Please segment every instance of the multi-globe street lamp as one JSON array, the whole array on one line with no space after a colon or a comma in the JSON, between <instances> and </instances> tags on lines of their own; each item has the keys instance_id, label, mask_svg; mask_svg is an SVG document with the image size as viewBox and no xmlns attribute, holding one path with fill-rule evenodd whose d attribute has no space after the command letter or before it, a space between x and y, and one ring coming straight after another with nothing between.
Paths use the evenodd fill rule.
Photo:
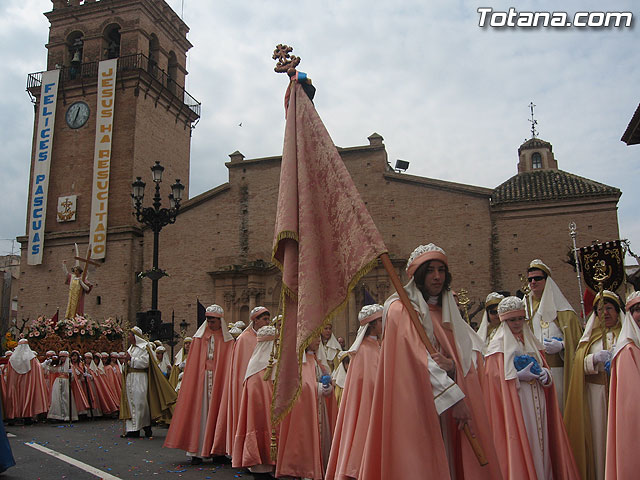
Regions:
<instances>
[{"instance_id":1,"label":"multi-globe street lamp","mask_svg":"<svg viewBox=\"0 0 640 480\"><path fill-rule=\"evenodd\" d=\"M177 179L171 187L172 192L169 196L169 208L162 208L160 190L164 168L158 160L151 168L153 181L155 185L155 193L152 207L143 207L145 184L139 176L132 184L132 192L131 196L133 200L134 215L139 222L151 228L154 234L153 253L153 265L151 270L146 271L141 275L152 279L152 292L151 311L158 311L158 280L167 273L159 269L158 263L159 249L159 234L164 226L175 223L177 214L180 208L180 204L185 186Z\"/></svg>"}]
</instances>

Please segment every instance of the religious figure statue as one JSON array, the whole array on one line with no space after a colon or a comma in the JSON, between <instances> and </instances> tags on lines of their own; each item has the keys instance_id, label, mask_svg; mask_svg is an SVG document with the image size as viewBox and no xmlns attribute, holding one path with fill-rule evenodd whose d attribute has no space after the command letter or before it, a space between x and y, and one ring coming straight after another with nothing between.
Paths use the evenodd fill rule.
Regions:
<instances>
[{"instance_id":1,"label":"religious figure statue","mask_svg":"<svg viewBox=\"0 0 640 480\"><path fill-rule=\"evenodd\" d=\"M65 319L74 318L76 314L84 316L84 295L90 292L93 286L93 285L86 281L86 274L83 279L83 270L78 264L71 268L71 272L69 272L66 265L66 261L63 261L63 270L66 276L66 282L69 286L68 302L65 315Z\"/></svg>"}]
</instances>

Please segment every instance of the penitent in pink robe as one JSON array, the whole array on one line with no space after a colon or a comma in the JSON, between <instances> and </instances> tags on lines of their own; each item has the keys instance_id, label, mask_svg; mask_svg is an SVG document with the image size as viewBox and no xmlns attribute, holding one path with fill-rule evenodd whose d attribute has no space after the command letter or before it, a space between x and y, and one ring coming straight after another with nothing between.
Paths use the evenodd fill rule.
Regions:
<instances>
[{"instance_id":1,"label":"penitent in pink robe","mask_svg":"<svg viewBox=\"0 0 640 480\"><path fill-rule=\"evenodd\" d=\"M486 403L490 421L493 428L494 441L497 449L501 453L500 458L504 479L537 480L536 470L530 447L519 395L516 380L505 380L504 361L504 353L498 352L486 357L485 372L487 379L485 393ZM574 459L558 404L555 387L553 385L544 389L549 447L554 480L579 480L580 476ZM540 355L544 359L542 351ZM542 366L547 367L546 362Z\"/></svg>"},{"instance_id":2,"label":"penitent in pink robe","mask_svg":"<svg viewBox=\"0 0 640 480\"><path fill-rule=\"evenodd\" d=\"M272 426L270 416L270 409L273 390L272 380L264 380L266 368L246 379L241 394L241 399L238 411L238 420L232 452L232 464L233 468L244 467L250 467L258 465L274 465L275 461L270 458L271 433Z\"/></svg>"},{"instance_id":3,"label":"penitent in pink robe","mask_svg":"<svg viewBox=\"0 0 640 480\"><path fill-rule=\"evenodd\" d=\"M435 402L428 362L434 362L429 358L418 333L410 321L408 313L400 301L395 301L390 306L387 314L385 330L380 356L372 405L372 412L359 475L360 479L377 480L419 478L428 474L430 478L445 480L450 478L449 466L441 432L440 421Z\"/></svg>"},{"instance_id":4,"label":"penitent in pink robe","mask_svg":"<svg viewBox=\"0 0 640 480\"><path fill-rule=\"evenodd\" d=\"M181 387L169 430L163 446L169 448L178 448L205 457L209 457L214 446L214 436L217 432L221 432L222 442L216 446L224 450L224 442L226 431L226 424L220 417L226 418L226 411L222 412L220 408L225 387L228 382L228 378L233 342L225 342L221 330L212 331L206 328L202 337L194 338L186 363ZM206 386L207 371L213 371L211 396L209 405L203 404L203 393ZM213 357L211 360L207 360L208 346L212 335L214 339ZM201 422L206 414L206 423Z\"/></svg>"},{"instance_id":5,"label":"penitent in pink robe","mask_svg":"<svg viewBox=\"0 0 640 480\"><path fill-rule=\"evenodd\" d=\"M368 336L364 338L349 366L338 414L326 476L326 480L335 479L343 480L348 477L357 478L360 467L367 432L369 425L374 388L380 352L380 347L376 338Z\"/></svg>"},{"instance_id":6,"label":"penitent in pink robe","mask_svg":"<svg viewBox=\"0 0 640 480\"><path fill-rule=\"evenodd\" d=\"M640 399L640 350L634 342L629 342L617 353L612 362L609 396L609 404L605 479L610 480L636 479L640 473L640 456L637 452L636 446L638 441L638 427L640 420L638 405L638 399Z\"/></svg>"},{"instance_id":7,"label":"penitent in pink robe","mask_svg":"<svg viewBox=\"0 0 640 480\"><path fill-rule=\"evenodd\" d=\"M46 387L41 366L36 356L30 360L31 368L26 374L18 374L9 363L4 367L7 369L6 392L7 403L5 416L9 419L18 418L29 418L48 411Z\"/></svg>"},{"instance_id":8,"label":"penitent in pink robe","mask_svg":"<svg viewBox=\"0 0 640 480\"><path fill-rule=\"evenodd\" d=\"M316 356L312 353L306 353L306 362L302 364L302 383L300 396L295 402L291 411L281 422L279 433L278 452L276 466L276 477L287 476L308 478L315 480L321 480L323 476L321 445L318 409L318 383L316 375Z\"/></svg>"},{"instance_id":9,"label":"penitent in pink robe","mask_svg":"<svg viewBox=\"0 0 640 480\"><path fill-rule=\"evenodd\" d=\"M226 408L227 415L226 446L226 454L232 454L237 424L245 374L249 362L257 343L257 336L255 330L249 325L236 340L234 344L230 369L229 387L223 400L222 408Z\"/></svg>"}]
</instances>

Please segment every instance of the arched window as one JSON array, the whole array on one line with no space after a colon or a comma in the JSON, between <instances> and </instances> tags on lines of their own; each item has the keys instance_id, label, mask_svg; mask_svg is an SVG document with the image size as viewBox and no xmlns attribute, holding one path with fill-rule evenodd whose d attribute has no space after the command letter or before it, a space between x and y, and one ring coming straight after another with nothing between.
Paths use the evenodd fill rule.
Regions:
<instances>
[{"instance_id":1,"label":"arched window","mask_svg":"<svg viewBox=\"0 0 640 480\"><path fill-rule=\"evenodd\" d=\"M535 151L532 155L532 169L541 169L542 167L542 161L541 154Z\"/></svg>"},{"instance_id":2,"label":"arched window","mask_svg":"<svg viewBox=\"0 0 640 480\"><path fill-rule=\"evenodd\" d=\"M67 54L65 58L65 66L69 67L69 75L70 79L76 79L80 74L81 70L81 66L83 62L83 33L79 31L75 31L68 35L66 42L67 48Z\"/></svg>"},{"instance_id":3,"label":"arched window","mask_svg":"<svg viewBox=\"0 0 640 480\"><path fill-rule=\"evenodd\" d=\"M149 52L148 56L149 60L148 65L148 71L152 76L156 76L158 67L159 51L159 42L157 37L155 34L151 34L149 41Z\"/></svg>"},{"instance_id":4,"label":"arched window","mask_svg":"<svg viewBox=\"0 0 640 480\"><path fill-rule=\"evenodd\" d=\"M103 59L109 59L118 58L120 55L120 45L121 43L120 26L116 24L111 24L104 30L103 39Z\"/></svg>"},{"instance_id":5,"label":"arched window","mask_svg":"<svg viewBox=\"0 0 640 480\"><path fill-rule=\"evenodd\" d=\"M168 83L167 87L171 92L175 94L176 88L175 88L177 76L177 61L175 53L172 51L170 51L168 61Z\"/></svg>"}]
</instances>

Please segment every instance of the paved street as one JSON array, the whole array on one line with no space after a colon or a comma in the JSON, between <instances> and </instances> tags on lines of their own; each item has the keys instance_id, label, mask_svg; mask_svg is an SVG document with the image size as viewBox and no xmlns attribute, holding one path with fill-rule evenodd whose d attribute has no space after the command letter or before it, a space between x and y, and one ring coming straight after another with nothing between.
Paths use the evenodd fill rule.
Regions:
<instances>
[{"instance_id":1,"label":"paved street","mask_svg":"<svg viewBox=\"0 0 640 480\"><path fill-rule=\"evenodd\" d=\"M233 469L226 458L217 458L215 464L209 461L197 466L191 466L188 459L183 451L161 448L168 429L154 427L154 438L123 439L118 436L122 433L122 421L104 419L93 421L84 421L71 424L53 424L41 423L28 426L5 426L17 465L1 475L3 480L38 480L61 479L78 480L103 478L109 480L141 478L166 479L202 479L221 480L241 478L248 479L267 479L271 476L253 475L242 469ZM52 456L59 453L69 458L62 459ZM100 470L90 473L91 467Z\"/></svg>"}]
</instances>

